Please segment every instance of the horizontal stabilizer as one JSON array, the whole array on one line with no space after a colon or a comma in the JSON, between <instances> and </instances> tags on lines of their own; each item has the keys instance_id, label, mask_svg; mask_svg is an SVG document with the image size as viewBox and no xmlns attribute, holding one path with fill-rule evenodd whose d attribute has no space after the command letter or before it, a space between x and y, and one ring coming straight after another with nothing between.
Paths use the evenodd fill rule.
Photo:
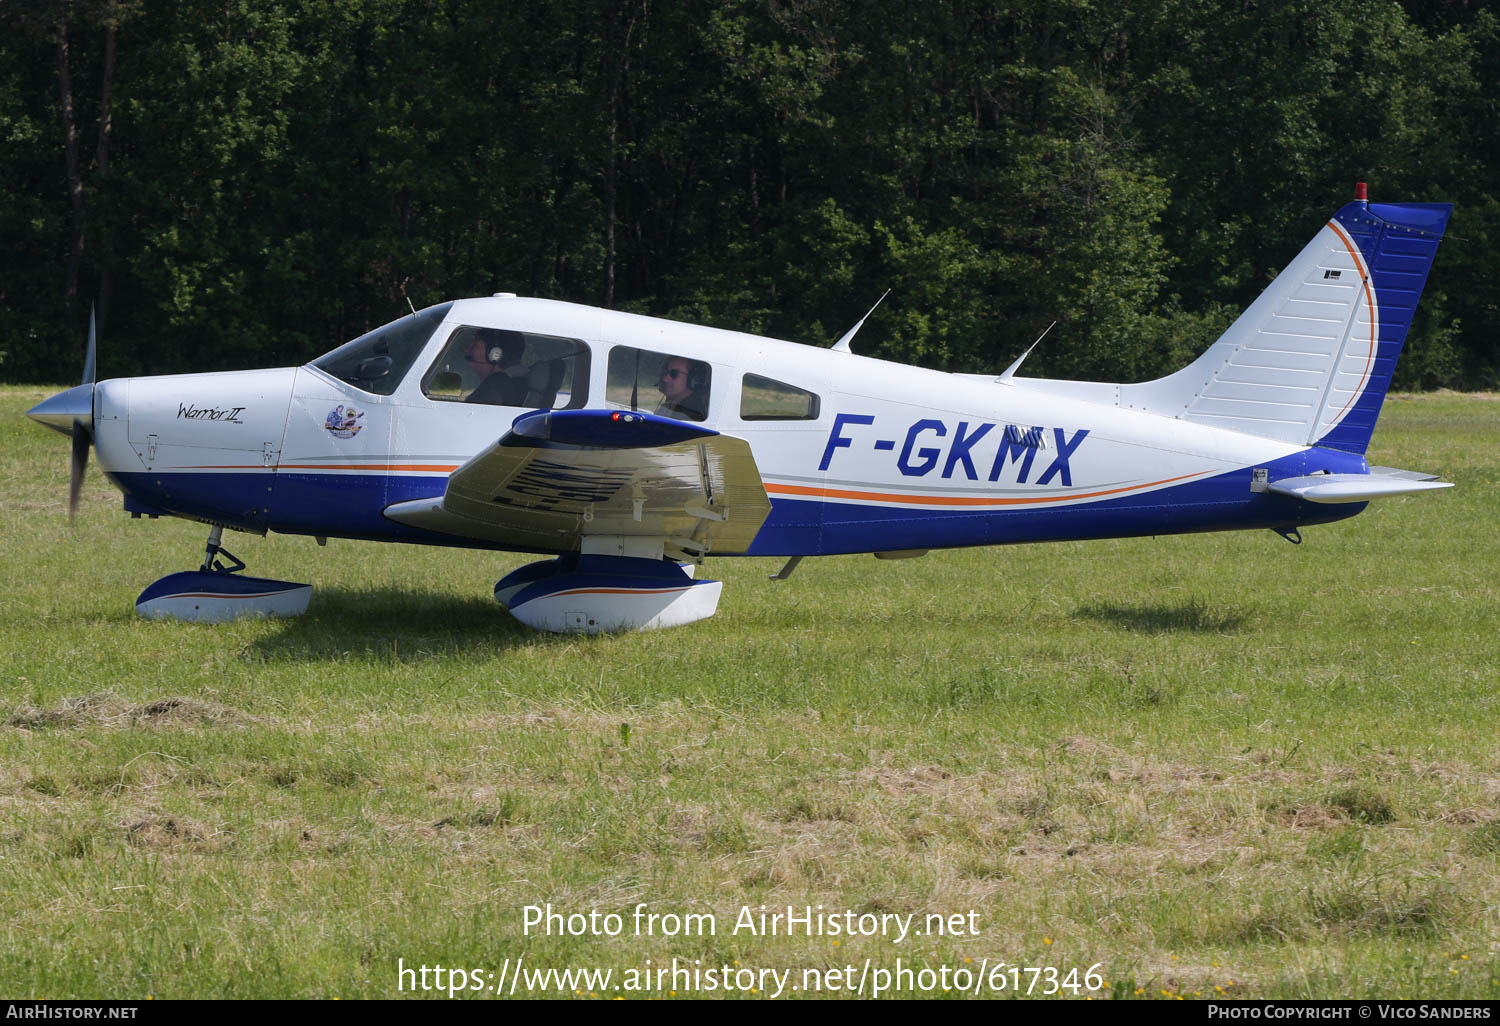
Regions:
<instances>
[{"instance_id":1,"label":"horizontal stabilizer","mask_svg":"<svg viewBox=\"0 0 1500 1026\"><path fill-rule=\"evenodd\" d=\"M1318 503L1342 503L1365 502L1374 499L1452 487L1452 483L1437 481L1435 475L1372 466L1370 474L1326 474L1284 479L1269 483L1266 487L1268 491Z\"/></svg>"}]
</instances>

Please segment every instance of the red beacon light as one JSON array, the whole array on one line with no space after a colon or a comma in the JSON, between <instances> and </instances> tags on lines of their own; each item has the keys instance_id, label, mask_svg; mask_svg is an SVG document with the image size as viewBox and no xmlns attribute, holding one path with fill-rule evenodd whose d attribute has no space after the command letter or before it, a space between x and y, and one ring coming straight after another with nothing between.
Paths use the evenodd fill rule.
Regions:
<instances>
[{"instance_id":1,"label":"red beacon light","mask_svg":"<svg viewBox=\"0 0 1500 1026\"><path fill-rule=\"evenodd\" d=\"M1367 183L1361 181L1355 182L1355 199L1357 202L1368 203L1367 187Z\"/></svg>"}]
</instances>

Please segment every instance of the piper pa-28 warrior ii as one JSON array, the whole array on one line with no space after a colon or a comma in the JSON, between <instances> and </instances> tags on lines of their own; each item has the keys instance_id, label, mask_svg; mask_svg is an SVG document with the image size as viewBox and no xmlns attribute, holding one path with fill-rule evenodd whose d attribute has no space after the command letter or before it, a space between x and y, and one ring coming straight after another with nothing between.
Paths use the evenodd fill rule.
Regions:
<instances>
[{"instance_id":1,"label":"piper pa-28 warrior ii","mask_svg":"<svg viewBox=\"0 0 1500 1026\"><path fill-rule=\"evenodd\" d=\"M247 612L292 615L305 610L311 587L250 577L221 545L222 529L431 544L544 554L498 581L494 594L520 622L542 630L592 632L680 625L713 615L722 584L694 576L706 556L784 556L783 580L803 557L866 552L892 559L941 548L1259 528L1300 540L1298 528L1353 516L1370 500L1448 486L1429 475L1369 465L1364 456L1452 205L1368 203L1362 186L1219 339L1185 369L1151 382L1116 384L1018 378L1015 365L999 376L937 372L853 355L847 334L831 350L567 303L503 295L452 301L401 317L299 368L94 381L92 332L84 383L38 404L28 415L73 437L73 502L91 445L131 514L190 518L212 527L202 569L169 575L145 589L136 606L143 615L217 620Z\"/></svg>"}]
</instances>

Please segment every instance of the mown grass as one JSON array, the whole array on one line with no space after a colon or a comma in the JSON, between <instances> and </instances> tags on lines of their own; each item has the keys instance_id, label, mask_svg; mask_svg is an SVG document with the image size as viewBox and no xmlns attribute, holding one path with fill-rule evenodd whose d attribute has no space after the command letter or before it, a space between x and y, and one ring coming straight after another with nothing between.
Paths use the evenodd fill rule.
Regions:
<instances>
[{"instance_id":1,"label":"mown grass","mask_svg":"<svg viewBox=\"0 0 1500 1026\"><path fill-rule=\"evenodd\" d=\"M1500 403L1489 397L1433 396L1388 401L1371 462L1442 473L1457 489L1377 505L1353 520L1307 530L1301 548L1263 532L951 552L893 564L855 557L807 561L788 583L767 582L775 561L711 562L726 586L718 617L682 630L591 639L532 635L488 598L493 581L526 557L285 537L228 539L256 574L309 581L319 589L306 618L209 627L140 621L131 604L146 582L199 560L204 530L178 521L128 520L115 492L92 470L75 527L65 517L67 444L20 417L46 390L0 389L0 992L15 997L394 996L397 961L490 969L522 954L530 966L638 967L677 958L802 970L856 963L1101 966L1113 996L1500 996L1500 712L1495 521ZM979 936L891 940L727 936L741 904L927 914L978 911ZM549 902L563 911L717 913L715 938L523 936L522 906Z\"/></svg>"}]
</instances>

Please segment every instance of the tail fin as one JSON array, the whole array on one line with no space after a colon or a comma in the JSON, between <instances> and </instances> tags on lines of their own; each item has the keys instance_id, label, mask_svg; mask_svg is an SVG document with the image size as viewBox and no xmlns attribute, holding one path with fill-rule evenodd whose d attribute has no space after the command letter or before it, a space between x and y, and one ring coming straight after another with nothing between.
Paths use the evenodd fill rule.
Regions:
<instances>
[{"instance_id":1,"label":"tail fin","mask_svg":"<svg viewBox=\"0 0 1500 1026\"><path fill-rule=\"evenodd\" d=\"M1119 387L1121 404L1302 445L1320 445L1361 455L1366 450L1437 249L1452 210L1451 204L1371 204L1361 197L1340 209L1292 262L1206 353L1183 370L1156 381Z\"/></svg>"}]
</instances>

